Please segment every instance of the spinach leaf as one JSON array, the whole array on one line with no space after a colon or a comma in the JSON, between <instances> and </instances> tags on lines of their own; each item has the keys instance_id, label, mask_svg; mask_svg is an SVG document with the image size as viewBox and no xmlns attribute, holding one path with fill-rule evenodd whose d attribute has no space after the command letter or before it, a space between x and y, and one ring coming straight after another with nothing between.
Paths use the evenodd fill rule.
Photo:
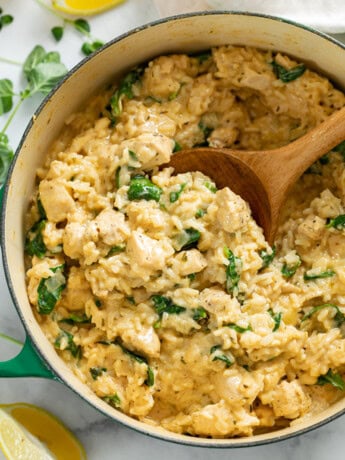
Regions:
<instances>
[{"instance_id":1,"label":"spinach leaf","mask_svg":"<svg viewBox=\"0 0 345 460\"><path fill-rule=\"evenodd\" d=\"M107 369L103 367L94 367L89 369L91 375L93 379L93 380L97 380L97 378L103 374L103 373L107 371Z\"/></svg>"},{"instance_id":2,"label":"spinach leaf","mask_svg":"<svg viewBox=\"0 0 345 460\"><path fill-rule=\"evenodd\" d=\"M342 142L332 149L332 151L333 151L337 152L341 154L343 158L344 161L345 159L345 141L342 141Z\"/></svg>"},{"instance_id":3,"label":"spinach leaf","mask_svg":"<svg viewBox=\"0 0 345 460\"><path fill-rule=\"evenodd\" d=\"M143 73L144 69L141 67L137 67L130 72L124 77L120 83L118 88L113 95L110 100L110 111L112 116L116 119L122 112L122 98L126 97L131 100L134 96L132 88L134 84L136 84L140 79Z\"/></svg>"},{"instance_id":4,"label":"spinach leaf","mask_svg":"<svg viewBox=\"0 0 345 460\"><path fill-rule=\"evenodd\" d=\"M6 26L12 23L14 19L12 15L6 14L1 14L2 13L2 9L0 12L0 30L1 30L3 26Z\"/></svg>"},{"instance_id":5,"label":"spinach leaf","mask_svg":"<svg viewBox=\"0 0 345 460\"><path fill-rule=\"evenodd\" d=\"M308 274L308 272L307 271L304 275L304 280L306 281L320 279L332 277L337 273L333 270L327 270L318 274Z\"/></svg>"},{"instance_id":6,"label":"spinach leaf","mask_svg":"<svg viewBox=\"0 0 345 460\"><path fill-rule=\"evenodd\" d=\"M170 192L170 196L169 194L170 199L170 203L172 203L176 202L179 198L181 194L187 185L187 183L182 183L184 184L181 184L178 191L176 191Z\"/></svg>"},{"instance_id":7,"label":"spinach leaf","mask_svg":"<svg viewBox=\"0 0 345 460\"><path fill-rule=\"evenodd\" d=\"M234 362L230 357L223 353L222 354L221 345L214 345L210 350L210 354L213 355L212 361L214 361L218 360L223 362L226 364L226 368L229 368Z\"/></svg>"},{"instance_id":8,"label":"spinach leaf","mask_svg":"<svg viewBox=\"0 0 345 460\"><path fill-rule=\"evenodd\" d=\"M290 69L285 69L285 68L274 61L272 61L271 63L274 72L277 77L278 78L285 83L291 82L301 76L306 71L306 67L304 64L300 64Z\"/></svg>"},{"instance_id":9,"label":"spinach leaf","mask_svg":"<svg viewBox=\"0 0 345 460\"><path fill-rule=\"evenodd\" d=\"M173 153L175 153L182 150L182 148L180 144L175 140L174 142Z\"/></svg>"},{"instance_id":10,"label":"spinach leaf","mask_svg":"<svg viewBox=\"0 0 345 460\"><path fill-rule=\"evenodd\" d=\"M198 219L203 217L207 212L206 210L200 208L200 210L199 208L195 214L195 217Z\"/></svg>"},{"instance_id":11,"label":"spinach leaf","mask_svg":"<svg viewBox=\"0 0 345 460\"><path fill-rule=\"evenodd\" d=\"M336 388L342 391L345 391L345 383L343 379L340 374L336 373L334 373L330 368L327 373L323 375L319 376L318 380L317 381L317 385L318 385L322 386L326 384L330 384Z\"/></svg>"},{"instance_id":12,"label":"spinach leaf","mask_svg":"<svg viewBox=\"0 0 345 460\"><path fill-rule=\"evenodd\" d=\"M44 242L42 233L45 227L47 220L43 219L34 224L27 233L25 243L25 250L29 256L36 256L40 258L44 257L47 251L47 249Z\"/></svg>"},{"instance_id":13,"label":"spinach leaf","mask_svg":"<svg viewBox=\"0 0 345 460\"><path fill-rule=\"evenodd\" d=\"M227 323L229 324L225 324L225 326L230 328L234 330L239 333L243 333L248 331L252 331L252 329L250 325L249 325L245 328L241 327L234 323Z\"/></svg>"},{"instance_id":14,"label":"spinach leaf","mask_svg":"<svg viewBox=\"0 0 345 460\"><path fill-rule=\"evenodd\" d=\"M229 248L225 246L224 249L224 254L229 262L227 266L225 271L226 277L226 290L228 293L232 293L238 288L238 284L240 280L240 272L242 263L240 258L236 257L233 253Z\"/></svg>"},{"instance_id":15,"label":"spinach leaf","mask_svg":"<svg viewBox=\"0 0 345 460\"><path fill-rule=\"evenodd\" d=\"M199 53L190 55L190 57L195 58L198 60L199 64L201 64L211 58L212 54L213 53L209 50Z\"/></svg>"},{"instance_id":16,"label":"spinach leaf","mask_svg":"<svg viewBox=\"0 0 345 460\"><path fill-rule=\"evenodd\" d=\"M207 323L209 316L208 312L202 307L197 307L199 308L192 309L193 315L193 320L201 324Z\"/></svg>"},{"instance_id":17,"label":"spinach leaf","mask_svg":"<svg viewBox=\"0 0 345 460\"><path fill-rule=\"evenodd\" d=\"M301 259L299 258L298 262L294 263L296 264L289 265L285 263L284 263L282 268L281 271L282 275L286 278L289 278L293 276L294 275L301 264Z\"/></svg>"},{"instance_id":18,"label":"spinach leaf","mask_svg":"<svg viewBox=\"0 0 345 460\"><path fill-rule=\"evenodd\" d=\"M192 228L188 228L181 231L183 232L178 235L177 234L176 240L177 250L179 251L184 250L188 250L197 247L198 242L201 236L201 233L196 229Z\"/></svg>"},{"instance_id":19,"label":"spinach leaf","mask_svg":"<svg viewBox=\"0 0 345 460\"><path fill-rule=\"evenodd\" d=\"M148 362L146 358L133 352L129 350L125 347L119 342L115 340L114 344L119 346L125 354L127 354L132 359L136 361L141 364L146 364L147 366L147 378L144 383L148 386L153 386L154 384L154 374L152 369L148 364Z\"/></svg>"},{"instance_id":20,"label":"spinach leaf","mask_svg":"<svg viewBox=\"0 0 345 460\"><path fill-rule=\"evenodd\" d=\"M148 386L153 386L154 384L155 378L154 373L151 367L149 366L148 365L147 374L147 378L144 383Z\"/></svg>"},{"instance_id":21,"label":"spinach leaf","mask_svg":"<svg viewBox=\"0 0 345 460\"><path fill-rule=\"evenodd\" d=\"M268 267L272 262L276 254L276 248L277 247L273 246L270 253L265 249L260 250L259 255L261 258L263 262L261 267L259 271L261 271Z\"/></svg>"},{"instance_id":22,"label":"spinach leaf","mask_svg":"<svg viewBox=\"0 0 345 460\"><path fill-rule=\"evenodd\" d=\"M76 358L80 359L82 355L82 350L80 345L76 345L74 341L74 336L70 333L67 331L61 329L61 331L54 343L55 348L62 350L66 350L70 351L71 355ZM67 346L64 346L66 342L67 342Z\"/></svg>"},{"instance_id":23,"label":"spinach leaf","mask_svg":"<svg viewBox=\"0 0 345 460\"><path fill-rule=\"evenodd\" d=\"M72 312L69 316L58 321L59 323L63 323L71 325L86 324L90 324L91 322L91 317L88 317L84 312L82 315L78 315L73 313Z\"/></svg>"},{"instance_id":24,"label":"spinach leaf","mask_svg":"<svg viewBox=\"0 0 345 460\"><path fill-rule=\"evenodd\" d=\"M216 193L217 192L217 188L214 183L207 181L205 181L203 185L211 191L212 193Z\"/></svg>"},{"instance_id":25,"label":"spinach leaf","mask_svg":"<svg viewBox=\"0 0 345 460\"><path fill-rule=\"evenodd\" d=\"M107 258L120 253L124 252L126 250L126 246L124 245L118 245L110 248L109 252L107 253L105 257Z\"/></svg>"},{"instance_id":26,"label":"spinach leaf","mask_svg":"<svg viewBox=\"0 0 345 460\"><path fill-rule=\"evenodd\" d=\"M211 128L206 125L205 125L203 121L200 121L198 125L199 128L202 132L204 137L204 141L200 144L197 145L198 147L207 146L209 145L208 141L208 137L209 137L213 130L213 128Z\"/></svg>"},{"instance_id":27,"label":"spinach leaf","mask_svg":"<svg viewBox=\"0 0 345 460\"><path fill-rule=\"evenodd\" d=\"M103 400L109 404L115 407L120 407L121 403L121 401L118 395L115 392L115 394L102 397Z\"/></svg>"},{"instance_id":28,"label":"spinach leaf","mask_svg":"<svg viewBox=\"0 0 345 460\"><path fill-rule=\"evenodd\" d=\"M338 215L337 217L329 219L327 219L326 228L332 228L332 227L338 230L341 230L345 228L345 214L341 214L343 215Z\"/></svg>"},{"instance_id":29,"label":"spinach leaf","mask_svg":"<svg viewBox=\"0 0 345 460\"><path fill-rule=\"evenodd\" d=\"M153 183L148 179L144 176L137 175L130 181L129 188L127 193L128 199L132 201L135 200L139 200L143 199L148 201L149 200L159 201L162 193L162 189Z\"/></svg>"},{"instance_id":30,"label":"spinach leaf","mask_svg":"<svg viewBox=\"0 0 345 460\"><path fill-rule=\"evenodd\" d=\"M278 330L280 326L282 317L282 312L274 313L272 309L269 309L268 312L272 318L275 324L274 325L272 332L274 332Z\"/></svg>"},{"instance_id":31,"label":"spinach leaf","mask_svg":"<svg viewBox=\"0 0 345 460\"><path fill-rule=\"evenodd\" d=\"M314 314L319 311L326 308L333 308L336 310L336 314L333 318L335 322L337 327L340 327L345 321L345 317L337 305L329 303L324 304L320 305L314 307L306 314L302 317L301 322L303 322L308 319Z\"/></svg>"},{"instance_id":32,"label":"spinach leaf","mask_svg":"<svg viewBox=\"0 0 345 460\"><path fill-rule=\"evenodd\" d=\"M157 313L160 317L165 313L170 314L179 314L185 311L186 309L187 308L174 304L171 298L160 295L153 295L151 298L152 302L153 300L154 307Z\"/></svg>"},{"instance_id":33,"label":"spinach leaf","mask_svg":"<svg viewBox=\"0 0 345 460\"><path fill-rule=\"evenodd\" d=\"M11 80L7 79L1 79L0 82L0 115L1 115L8 112L12 109L13 103L13 98L14 94L13 89L13 84Z\"/></svg>"},{"instance_id":34,"label":"spinach leaf","mask_svg":"<svg viewBox=\"0 0 345 460\"><path fill-rule=\"evenodd\" d=\"M62 265L58 267L50 268L54 275L41 279L37 289L38 297L38 312L41 314L49 314L54 308L56 304L61 297L62 292L66 286L66 279L63 273L64 266Z\"/></svg>"}]
</instances>

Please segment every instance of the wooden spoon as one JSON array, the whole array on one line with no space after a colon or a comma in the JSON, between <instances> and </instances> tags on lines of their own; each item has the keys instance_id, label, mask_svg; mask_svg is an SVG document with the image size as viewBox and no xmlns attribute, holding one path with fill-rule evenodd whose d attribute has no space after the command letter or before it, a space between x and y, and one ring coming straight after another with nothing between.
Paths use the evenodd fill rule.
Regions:
<instances>
[{"instance_id":1,"label":"wooden spoon","mask_svg":"<svg viewBox=\"0 0 345 460\"><path fill-rule=\"evenodd\" d=\"M219 188L228 186L231 190L239 195L249 203L254 219L263 229L267 241L272 245L277 230L280 211L290 188L308 167L338 144L345 139L345 107L329 116L326 120L303 136L289 144L277 149L258 151L245 151L205 147L183 150L174 154L168 166L173 166L176 173L182 173L190 171L200 171L213 179Z\"/></svg>"}]
</instances>

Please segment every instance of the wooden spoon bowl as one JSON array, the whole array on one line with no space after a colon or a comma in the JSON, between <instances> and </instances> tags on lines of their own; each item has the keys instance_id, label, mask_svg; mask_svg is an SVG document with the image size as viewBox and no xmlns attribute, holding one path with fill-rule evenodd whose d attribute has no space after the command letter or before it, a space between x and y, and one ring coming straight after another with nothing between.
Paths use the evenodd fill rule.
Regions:
<instances>
[{"instance_id":1,"label":"wooden spoon bowl","mask_svg":"<svg viewBox=\"0 0 345 460\"><path fill-rule=\"evenodd\" d=\"M199 171L213 179L219 188L228 187L248 202L251 208L254 219L263 229L267 241L272 245L277 230L279 217L282 206L291 187L309 166L345 139L345 107L334 113L319 125L300 138L287 145L277 149L258 151L245 151L204 147L181 151L174 154L168 166L173 166L176 173L182 173L190 171Z\"/></svg>"}]
</instances>

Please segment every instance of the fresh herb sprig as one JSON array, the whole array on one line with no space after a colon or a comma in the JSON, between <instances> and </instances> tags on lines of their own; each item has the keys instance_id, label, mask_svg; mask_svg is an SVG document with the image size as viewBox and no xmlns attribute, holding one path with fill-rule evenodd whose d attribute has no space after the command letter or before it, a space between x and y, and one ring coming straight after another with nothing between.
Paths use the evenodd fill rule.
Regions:
<instances>
[{"instance_id":1,"label":"fresh herb sprig","mask_svg":"<svg viewBox=\"0 0 345 460\"><path fill-rule=\"evenodd\" d=\"M58 42L63 38L66 26L70 26L81 34L86 39L81 46L81 50L85 55L89 55L93 52L100 48L104 43L99 39L94 37L91 33L91 27L89 22L83 18L71 19L64 16L60 14L53 8L49 6L41 0L36 0L39 4L51 13L56 17L62 21L62 25L51 28L51 33L55 40Z\"/></svg>"},{"instance_id":2,"label":"fresh herb sprig","mask_svg":"<svg viewBox=\"0 0 345 460\"><path fill-rule=\"evenodd\" d=\"M226 276L226 291L230 294L234 293L234 291L238 289L238 284L240 280L240 274L242 263L240 258L236 257L233 253L229 248L225 246L224 249L224 254L228 261L225 272Z\"/></svg>"},{"instance_id":3,"label":"fresh herb sprig","mask_svg":"<svg viewBox=\"0 0 345 460\"><path fill-rule=\"evenodd\" d=\"M51 91L66 73L67 69L64 64L60 61L60 55L56 52L48 52L40 45L36 45L27 57L23 65L23 73L28 83L23 90L18 93L14 91L12 82L8 79L0 79L0 115L10 112L12 110L5 124L0 132L0 185L4 182L9 166L13 157L13 150L10 145L6 132L15 115L24 101L29 98L38 93L46 95ZM17 105L13 105L14 97L18 97Z\"/></svg>"},{"instance_id":4,"label":"fresh herb sprig","mask_svg":"<svg viewBox=\"0 0 345 460\"><path fill-rule=\"evenodd\" d=\"M287 69L279 64L275 61L272 61L271 64L273 68L273 71L277 77L278 78L284 83L288 83L294 80L303 75L303 74L306 70L306 66L304 64L300 64L290 69Z\"/></svg>"}]
</instances>

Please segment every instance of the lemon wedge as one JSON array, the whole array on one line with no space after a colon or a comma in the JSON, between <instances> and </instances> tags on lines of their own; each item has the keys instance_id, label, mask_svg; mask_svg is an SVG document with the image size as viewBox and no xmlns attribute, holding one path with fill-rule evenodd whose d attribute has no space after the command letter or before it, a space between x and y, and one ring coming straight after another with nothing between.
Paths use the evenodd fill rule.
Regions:
<instances>
[{"instance_id":1,"label":"lemon wedge","mask_svg":"<svg viewBox=\"0 0 345 460\"><path fill-rule=\"evenodd\" d=\"M51 5L57 10L73 15L94 15L116 6L126 0L51 0Z\"/></svg>"},{"instance_id":2,"label":"lemon wedge","mask_svg":"<svg viewBox=\"0 0 345 460\"><path fill-rule=\"evenodd\" d=\"M86 460L86 454L81 444L62 422L50 413L43 409L33 405L24 403L13 403L15 404L0 405L0 447L8 460L22 460L26 459L35 460Z\"/></svg>"}]
</instances>

